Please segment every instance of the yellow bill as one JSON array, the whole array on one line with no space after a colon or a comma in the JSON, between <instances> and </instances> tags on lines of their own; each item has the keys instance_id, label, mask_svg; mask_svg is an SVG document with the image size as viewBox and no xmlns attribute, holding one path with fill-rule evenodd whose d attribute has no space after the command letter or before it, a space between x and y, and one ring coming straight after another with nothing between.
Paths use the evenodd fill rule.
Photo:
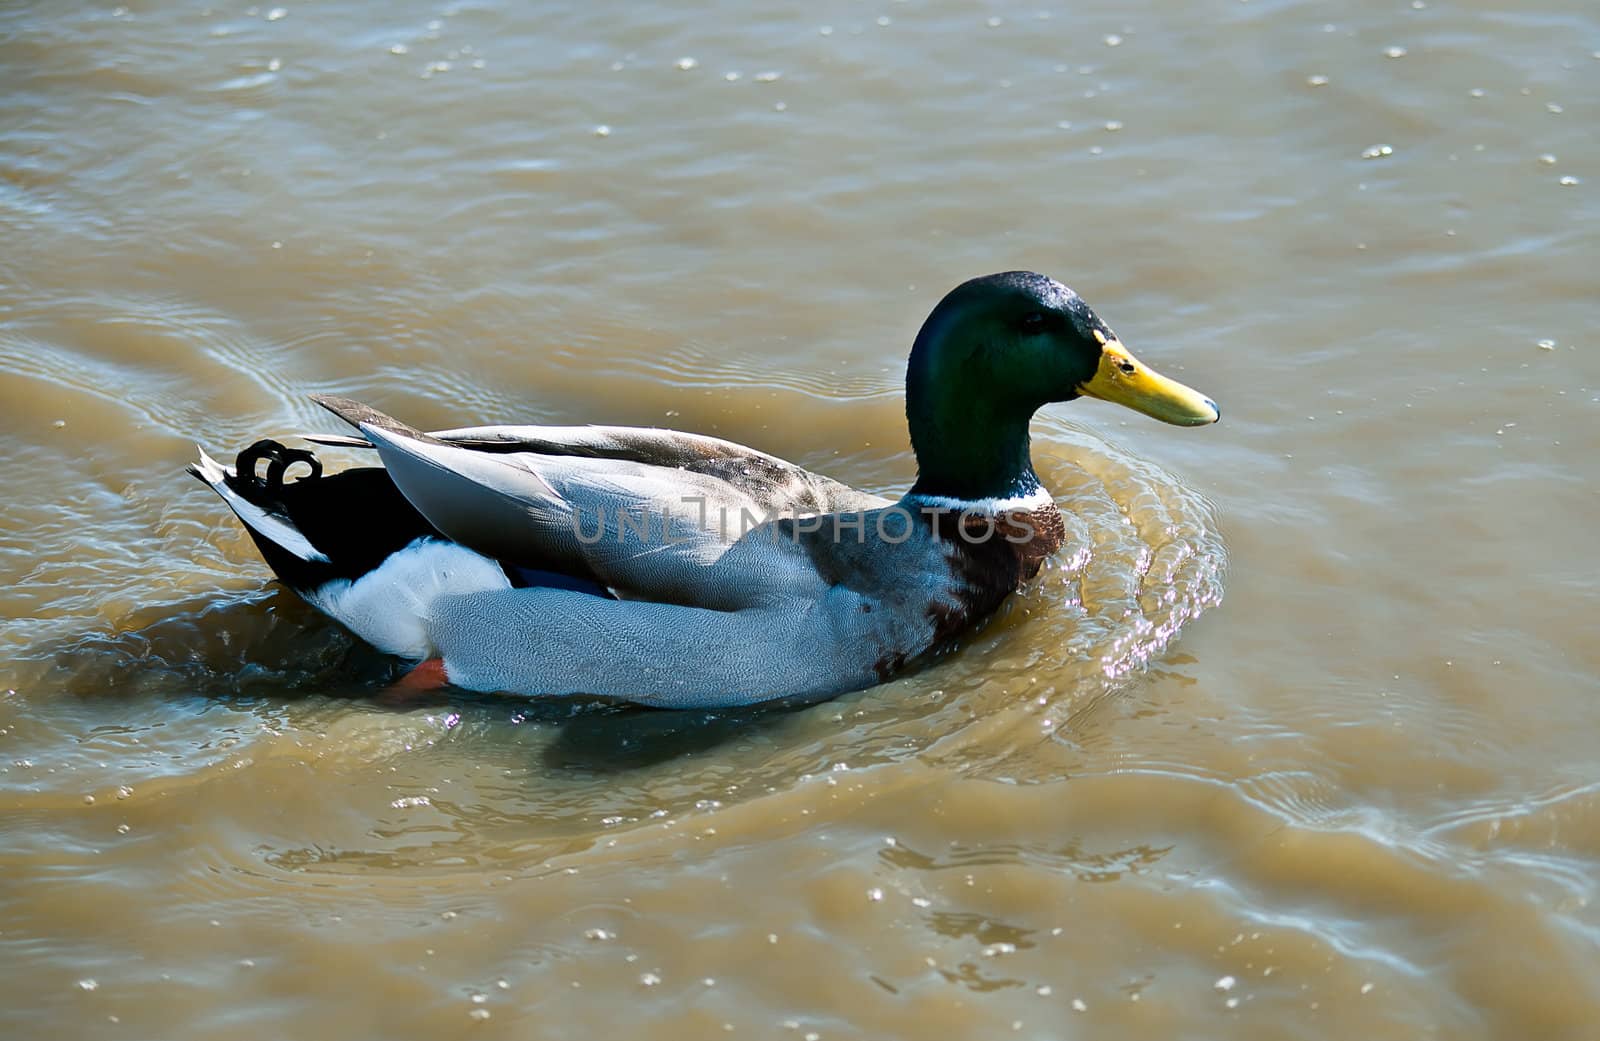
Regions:
<instances>
[{"instance_id":1,"label":"yellow bill","mask_svg":"<svg viewBox=\"0 0 1600 1041\"><path fill-rule=\"evenodd\" d=\"M1076 388L1081 394L1116 403L1171 424L1187 426L1204 425L1218 421L1220 413L1215 403L1196 390L1160 374L1139 361L1116 339L1108 339L1104 341L1096 376Z\"/></svg>"}]
</instances>

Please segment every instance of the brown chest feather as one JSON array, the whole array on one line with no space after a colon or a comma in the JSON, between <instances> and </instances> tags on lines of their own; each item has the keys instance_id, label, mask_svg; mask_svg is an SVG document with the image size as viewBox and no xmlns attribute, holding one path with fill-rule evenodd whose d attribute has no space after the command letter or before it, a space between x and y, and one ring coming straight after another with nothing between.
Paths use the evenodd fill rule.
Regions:
<instances>
[{"instance_id":1,"label":"brown chest feather","mask_svg":"<svg viewBox=\"0 0 1600 1041\"><path fill-rule=\"evenodd\" d=\"M1048 502L1035 508L1015 510L992 516L969 513L938 513L929 518L934 534L945 547L955 577L952 600L931 604L927 611L935 627L935 646L942 645L994 612L1008 596L1039 573L1045 559L1058 550L1064 541L1065 525L1056 504Z\"/></svg>"}]
</instances>

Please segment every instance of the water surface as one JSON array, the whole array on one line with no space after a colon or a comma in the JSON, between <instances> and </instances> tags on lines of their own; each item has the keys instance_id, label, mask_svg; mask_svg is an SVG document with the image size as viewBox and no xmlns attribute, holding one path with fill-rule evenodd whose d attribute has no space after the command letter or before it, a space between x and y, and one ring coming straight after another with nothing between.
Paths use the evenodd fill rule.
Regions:
<instances>
[{"instance_id":1,"label":"water surface","mask_svg":"<svg viewBox=\"0 0 1600 1041\"><path fill-rule=\"evenodd\" d=\"M1600 219L1600 16L1591 4L1222 2L769 4L524 6L483 2L179 3L0 6L0 589L0 1031L8 1037L1586 1038L1599 1016L1600 695L1594 526L1600 434L1594 227ZM1076 519L1069 545L1025 597L949 659L881 687L800 711L675 714L461 695L410 708L375 698L395 667L273 585L235 521L181 470L197 441L230 452L257 436L334 429L306 395L347 393L426 427L496 420L667 424L746 442L878 492L900 491L913 477L899 388L911 336L943 291L976 273L1034 267L1074 285L1141 356L1222 402L1221 425L1179 431L1093 401L1047 409L1035 428L1039 469Z\"/></svg>"}]
</instances>

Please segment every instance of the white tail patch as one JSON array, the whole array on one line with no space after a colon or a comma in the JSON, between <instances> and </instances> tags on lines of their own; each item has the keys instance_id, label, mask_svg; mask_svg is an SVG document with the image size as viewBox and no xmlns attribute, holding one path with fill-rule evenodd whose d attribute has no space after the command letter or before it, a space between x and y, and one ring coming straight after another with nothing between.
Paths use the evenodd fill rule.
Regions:
<instances>
[{"instance_id":1,"label":"white tail patch","mask_svg":"<svg viewBox=\"0 0 1600 1041\"><path fill-rule=\"evenodd\" d=\"M431 538L419 539L388 557L379 567L354 580L336 579L304 594L307 600L372 645L385 652L410 659L423 659L434 656L434 647L428 631L433 604L440 597L511 589L510 581L497 563L460 545Z\"/></svg>"},{"instance_id":2,"label":"white tail patch","mask_svg":"<svg viewBox=\"0 0 1600 1041\"><path fill-rule=\"evenodd\" d=\"M193 468L224 500L244 525L305 562L328 562L327 556L317 550L301 532L288 522L244 498L228 486L225 479L234 472L206 454L203 448L199 448L200 460Z\"/></svg>"}]
</instances>

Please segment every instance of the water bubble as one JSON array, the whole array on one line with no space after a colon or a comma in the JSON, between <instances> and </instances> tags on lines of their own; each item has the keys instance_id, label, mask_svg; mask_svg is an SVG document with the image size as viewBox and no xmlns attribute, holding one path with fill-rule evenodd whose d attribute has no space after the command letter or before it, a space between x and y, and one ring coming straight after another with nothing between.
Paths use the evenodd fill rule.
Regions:
<instances>
[{"instance_id":1,"label":"water bubble","mask_svg":"<svg viewBox=\"0 0 1600 1041\"><path fill-rule=\"evenodd\" d=\"M1087 1004L1080 998L1073 998L1070 1004L1073 1011L1082 1013L1087 1011Z\"/></svg>"},{"instance_id":2,"label":"water bubble","mask_svg":"<svg viewBox=\"0 0 1600 1041\"><path fill-rule=\"evenodd\" d=\"M266 20L271 21L275 21L280 20L286 16L288 12L285 8L278 7L270 10L266 16Z\"/></svg>"},{"instance_id":3,"label":"water bubble","mask_svg":"<svg viewBox=\"0 0 1600 1041\"><path fill-rule=\"evenodd\" d=\"M741 73L737 71L729 71L722 76L726 82L737 82L741 77Z\"/></svg>"},{"instance_id":4,"label":"water bubble","mask_svg":"<svg viewBox=\"0 0 1600 1041\"><path fill-rule=\"evenodd\" d=\"M886 27L892 24L892 19L886 15L880 15L875 20L875 24L881 27Z\"/></svg>"},{"instance_id":5,"label":"water bubble","mask_svg":"<svg viewBox=\"0 0 1600 1041\"><path fill-rule=\"evenodd\" d=\"M1216 980L1213 986L1218 992L1226 992L1231 990L1236 984L1236 978L1231 975L1225 975Z\"/></svg>"},{"instance_id":6,"label":"water bubble","mask_svg":"<svg viewBox=\"0 0 1600 1041\"><path fill-rule=\"evenodd\" d=\"M124 800L131 797L134 793L131 787L124 785L118 787L116 791L117 799Z\"/></svg>"},{"instance_id":7,"label":"water bubble","mask_svg":"<svg viewBox=\"0 0 1600 1041\"><path fill-rule=\"evenodd\" d=\"M479 1022L485 1021L491 1018L491 1010L481 1007L475 1007L469 1011L468 1016L471 1020Z\"/></svg>"},{"instance_id":8,"label":"water bubble","mask_svg":"<svg viewBox=\"0 0 1600 1041\"><path fill-rule=\"evenodd\" d=\"M990 28L996 28L1002 25L1004 21L1000 16L991 16L986 21L986 25Z\"/></svg>"},{"instance_id":9,"label":"water bubble","mask_svg":"<svg viewBox=\"0 0 1600 1041\"><path fill-rule=\"evenodd\" d=\"M1103 38L1106 46L1111 47L1116 47L1121 45L1123 41L1123 37L1116 34L1108 34Z\"/></svg>"},{"instance_id":10,"label":"water bubble","mask_svg":"<svg viewBox=\"0 0 1600 1041\"><path fill-rule=\"evenodd\" d=\"M755 82L767 83L774 82L781 78L781 73L774 71L765 71L754 75Z\"/></svg>"},{"instance_id":11,"label":"water bubble","mask_svg":"<svg viewBox=\"0 0 1600 1041\"><path fill-rule=\"evenodd\" d=\"M1560 177L1557 183L1563 186L1575 186L1581 183L1578 177L1570 175Z\"/></svg>"},{"instance_id":12,"label":"water bubble","mask_svg":"<svg viewBox=\"0 0 1600 1041\"><path fill-rule=\"evenodd\" d=\"M1385 48L1384 53L1385 57L1392 59L1402 58L1408 54L1407 48L1400 46L1392 46Z\"/></svg>"},{"instance_id":13,"label":"water bubble","mask_svg":"<svg viewBox=\"0 0 1600 1041\"><path fill-rule=\"evenodd\" d=\"M1469 96L1476 99L1481 99L1487 94L1483 88L1472 88L1469 92Z\"/></svg>"},{"instance_id":14,"label":"water bubble","mask_svg":"<svg viewBox=\"0 0 1600 1041\"><path fill-rule=\"evenodd\" d=\"M1122 130L1124 125L1121 121L1115 120L1109 120L1104 125L1105 130L1114 132Z\"/></svg>"},{"instance_id":15,"label":"water bubble","mask_svg":"<svg viewBox=\"0 0 1600 1041\"><path fill-rule=\"evenodd\" d=\"M642 985L648 987L652 987L657 985L661 982L661 978L657 973L651 972L647 972L640 975L639 980Z\"/></svg>"},{"instance_id":16,"label":"water bubble","mask_svg":"<svg viewBox=\"0 0 1600 1041\"><path fill-rule=\"evenodd\" d=\"M1548 165L1554 165L1557 161L1557 157L1553 154L1549 153L1545 153L1538 156L1538 160L1541 164Z\"/></svg>"},{"instance_id":17,"label":"water bubble","mask_svg":"<svg viewBox=\"0 0 1600 1041\"><path fill-rule=\"evenodd\" d=\"M1306 81L1309 86L1316 87L1326 86L1330 82L1328 76L1320 74L1315 74L1307 77Z\"/></svg>"},{"instance_id":18,"label":"water bubble","mask_svg":"<svg viewBox=\"0 0 1600 1041\"><path fill-rule=\"evenodd\" d=\"M90 978L84 978L77 981L77 985L82 991L91 992L97 990L99 985L96 979Z\"/></svg>"},{"instance_id":19,"label":"water bubble","mask_svg":"<svg viewBox=\"0 0 1600 1041\"><path fill-rule=\"evenodd\" d=\"M604 941L614 938L615 934L602 928L590 928L584 932L585 938L594 941Z\"/></svg>"},{"instance_id":20,"label":"water bubble","mask_svg":"<svg viewBox=\"0 0 1600 1041\"><path fill-rule=\"evenodd\" d=\"M1239 999L1236 997L1228 997L1224 1003L1226 1008L1230 1009L1236 1009L1239 1004Z\"/></svg>"},{"instance_id":21,"label":"water bubble","mask_svg":"<svg viewBox=\"0 0 1600 1041\"><path fill-rule=\"evenodd\" d=\"M1552 102L1546 104L1547 111L1553 114L1560 114L1564 112L1563 106L1557 103Z\"/></svg>"},{"instance_id":22,"label":"water bubble","mask_svg":"<svg viewBox=\"0 0 1600 1041\"><path fill-rule=\"evenodd\" d=\"M824 25L819 28L819 34L823 36L829 36L833 34L834 28L830 25Z\"/></svg>"},{"instance_id":23,"label":"water bubble","mask_svg":"<svg viewBox=\"0 0 1600 1041\"><path fill-rule=\"evenodd\" d=\"M597 137L608 137L612 134L612 129L609 125L603 124L599 124L594 127L592 131L593 135Z\"/></svg>"},{"instance_id":24,"label":"water bubble","mask_svg":"<svg viewBox=\"0 0 1600 1041\"><path fill-rule=\"evenodd\" d=\"M389 53L396 55L404 55L409 53L409 47L404 43L395 43L389 47Z\"/></svg>"},{"instance_id":25,"label":"water bubble","mask_svg":"<svg viewBox=\"0 0 1600 1041\"><path fill-rule=\"evenodd\" d=\"M873 887L866 892L869 900L875 902L881 902L884 897L884 893L882 889L878 887Z\"/></svg>"},{"instance_id":26,"label":"water bubble","mask_svg":"<svg viewBox=\"0 0 1600 1041\"><path fill-rule=\"evenodd\" d=\"M676 68L681 71L688 71L697 68L699 64L695 58L691 57L682 57L674 63Z\"/></svg>"},{"instance_id":27,"label":"water bubble","mask_svg":"<svg viewBox=\"0 0 1600 1041\"><path fill-rule=\"evenodd\" d=\"M1360 156L1364 159L1370 160L1387 157L1393 154L1393 147L1387 144L1378 144L1365 149Z\"/></svg>"}]
</instances>

